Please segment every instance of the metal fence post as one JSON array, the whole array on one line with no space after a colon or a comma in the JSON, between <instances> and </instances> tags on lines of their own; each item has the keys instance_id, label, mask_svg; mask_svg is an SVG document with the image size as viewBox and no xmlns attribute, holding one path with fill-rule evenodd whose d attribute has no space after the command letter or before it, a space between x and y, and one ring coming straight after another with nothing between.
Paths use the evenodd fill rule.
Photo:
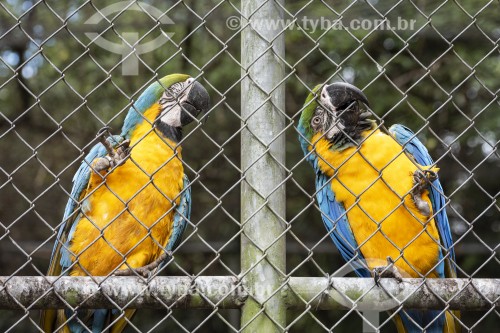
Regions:
<instances>
[{"instance_id":1,"label":"metal fence post","mask_svg":"<svg viewBox=\"0 0 500 333\"><path fill-rule=\"evenodd\" d=\"M242 31L241 63L242 69L241 113L244 127L241 139L241 163L244 178L241 187L241 216L243 232L241 239L241 266L244 284L252 292L242 309L242 319L241 326L245 332L280 332L286 325L286 309L280 290L285 271L285 241L283 220L285 216L285 172L280 164L285 165L285 137L282 132L285 126L284 107L284 84L280 84L284 77L284 65L277 56L284 57L284 35L281 31L279 24L273 24L283 19L283 12L280 6L284 0L244 0L242 4L242 27L249 23Z\"/></svg>"}]
</instances>

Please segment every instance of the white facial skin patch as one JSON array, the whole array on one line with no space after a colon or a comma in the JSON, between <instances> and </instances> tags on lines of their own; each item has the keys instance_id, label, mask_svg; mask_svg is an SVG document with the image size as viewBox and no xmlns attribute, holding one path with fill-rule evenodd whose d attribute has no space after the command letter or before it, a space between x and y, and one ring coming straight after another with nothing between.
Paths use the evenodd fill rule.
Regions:
<instances>
[{"instance_id":1,"label":"white facial skin patch","mask_svg":"<svg viewBox=\"0 0 500 333\"><path fill-rule=\"evenodd\" d=\"M332 104L328 93L326 89L328 87L325 85L322 89L321 94L319 99L320 105L322 105L331 118L331 124L329 128L325 130L325 137L330 140L334 135L338 133L345 128L338 120L336 115L337 111L336 107ZM326 120L329 117L325 117L325 126L326 124Z\"/></svg>"},{"instance_id":2,"label":"white facial skin patch","mask_svg":"<svg viewBox=\"0 0 500 333\"><path fill-rule=\"evenodd\" d=\"M186 100L193 85L194 79L190 78L183 82L179 82L174 84L165 91L160 99L159 103L161 106L162 111L162 116L160 117L160 121L170 126L175 127L181 127L181 114L182 110L181 103Z\"/></svg>"}]
</instances>

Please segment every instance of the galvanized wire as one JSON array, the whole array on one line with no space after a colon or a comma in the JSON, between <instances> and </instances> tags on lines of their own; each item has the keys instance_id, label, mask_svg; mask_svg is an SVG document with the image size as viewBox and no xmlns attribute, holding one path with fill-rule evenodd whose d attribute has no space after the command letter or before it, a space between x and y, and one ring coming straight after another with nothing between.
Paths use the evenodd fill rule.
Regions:
<instances>
[{"instance_id":1,"label":"galvanized wire","mask_svg":"<svg viewBox=\"0 0 500 333\"><path fill-rule=\"evenodd\" d=\"M429 306L444 311L458 308L467 290L482 304L478 312L463 311L459 321L463 331L493 330L500 317L497 293L480 278L498 278L500 213L498 202L500 159L498 150L499 102L499 29L492 12L498 9L498 1L462 3L448 0L430 5L417 0L381 4L377 1L355 1L347 3L261 1L250 9L250 1L133 1L98 3L83 1L73 4L10 0L0 3L0 147L4 152L0 164L0 225L4 232L0 237L1 294L17 311L0 310L0 329L10 332L40 330L36 309L50 297L73 311L87 308L95 292L111 308L123 315L127 305L138 304L163 275L178 275L180 283L191 287L167 299L153 293L149 299L157 313L145 306L128 325L130 331L147 332L156 330L237 332L262 328L279 332L364 330L374 332L395 330L390 318L404 310L425 292L432 295ZM367 93L378 128L383 130L396 121L408 125L427 146L440 170L453 237L458 272L460 292L445 296L446 284L431 288L436 282L420 274L404 298L396 298L392 314L375 315L363 309L359 296L350 307L341 308L331 296L347 293L353 270L339 256L322 224L313 172L299 147L297 125L305 99L316 84L350 81ZM125 115L143 90L163 75L185 71L211 91L212 108L202 119L194 121L179 144L183 147L183 165L193 193L193 213L180 244L164 267L147 278L137 276L136 292L122 305L109 290L113 276L94 278L93 291L75 303L57 292L67 277L45 277L51 251L71 189L71 177L96 140L94 133L103 126L120 127ZM45 288L27 303L14 297L13 281L34 281L22 276L42 277ZM284 120L268 134L253 126L265 109ZM249 175L267 175L269 165L282 172L282 178L265 181L265 194ZM402 20L417 22L414 29L382 29L387 23ZM227 289L222 292L205 291L199 286L212 282L217 275ZM273 240L262 245L260 236L266 231L264 215L273 223ZM242 46L241 39L250 38L262 48L258 57ZM160 35L166 43L144 54L141 47ZM137 64L137 76L123 76L130 59ZM120 55L100 43L109 39L124 49ZM370 298L381 289L366 284L360 295ZM256 303L258 310L239 318L248 302ZM150 179L130 200L155 181L137 161L133 161ZM266 270L272 280L254 282L260 270ZM87 20L94 14L101 19L99 25L89 26ZM252 89L259 100L249 104L246 98ZM382 298L395 292L389 281L384 292ZM371 25L362 29L353 28L354 20ZM248 204L245 200L251 191L258 203ZM381 177L386 165L372 184L381 181L397 194ZM147 231L144 240L153 233L141 220L134 217ZM242 261L249 248L259 254ZM253 161L246 160L239 152L252 152ZM375 233L383 233L380 220L369 218L378 225ZM125 200L118 198L124 207L122 213L131 213ZM275 98L285 91L285 105ZM277 246L287 253L276 258ZM311 289L301 290L300 283L311 284ZM138 34L131 42L129 27ZM230 25L233 18L240 19L237 27ZM412 240L427 232L427 225ZM391 213L405 204L403 198ZM474 309L472 304L464 304L462 309ZM268 9L280 14L270 18ZM276 51L283 41L285 52ZM329 26L310 25L328 21ZM172 203L177 199L162 195ZM355 207L346 207L347 214Z\"/></svg>"}]
</instances>

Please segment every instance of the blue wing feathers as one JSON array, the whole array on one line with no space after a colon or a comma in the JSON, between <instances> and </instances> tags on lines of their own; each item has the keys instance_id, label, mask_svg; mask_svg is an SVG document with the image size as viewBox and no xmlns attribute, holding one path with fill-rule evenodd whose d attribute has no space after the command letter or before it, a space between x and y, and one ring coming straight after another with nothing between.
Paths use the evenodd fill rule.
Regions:
<instances>
[{"instance_id":1,"label":"blue wing feathers","mask_svg":"<svg viewBox=\"0 0 500 333\"><path fill-rule=\"evenodd\" d=\"M346 262L349 262L354 269L356 274L361 277L370 277L372 273L365 267L363 255L359 252L357 243L347 220L344 207L340 203L336 201L335 195L332 190L330 180L318 170L316 174L316 188L317 192L316 196L321 212L323 222L340 254Z\"/></svg>"},{"instance_id":2,"label":"blue wing feathers","mask_svg":"<svg viewBox=\"0 0 500 333\"><path fill-rule=\"evenodd\" d=\"M63 269L71 266L71 256L67 248L73 236L77 224L78 218L76 213L81 195L85 190L87 188L91 173L91 164L96 158L106 156L107 152L103 144L98 142L88 153L73 178L73 185L69 199L66 205L62 222L59 228L57 238L55 242L51 257L51 266L52 264L52 260L58 256L55 252L57 249L60 241L65 237L65 246L62 246L60 252L61 257L60 264ZM114 148L123 141L122 137L116 135L111 138L107 138ZM73 222L69 231L68 228L71 219Z\"/></svg>"},{"instance_id":3,"label":"blue wing feathers","mask_svg":"<svg viewBox=\"0 0 500 333\"><path fill-rule=\"evenodd\" d=\"M176 209L174 216L173 229L172 234L167 244L166 249L169 251L173 251L180 243L182 239L182 235L188 223L187 221L190 219L191 209L191 189L189 181L185 174L183 184L183 191L181 195L179 204Z\"/></svg>"},{"instance_id":4,"label":"blue wing feathers","mask_svg":"<svg viewBox=\"0 0 500 333\"><path fill-rule=\"evenodd\" d=\"M446 202L442 186L441 185L439 179L436 179L429 188L429 194L434 214L435 214L434 218L436 222L443 247L449 252L450 258L449 262L453 273L456 274L455 260L455 256L449 223L445 208ZM426 148L411 130L404 126L399 124L396 124L390 127L389 131L395 138L414 159L418 163L423 166L428 166L434 164L434 163ZM444 270L442 267L438 267L438 272L443 272L443 278L444 276Z\"/></svg>"},{"instance_id":5,"label":"blue wing feathers","mask_svg":"<svg viewBox=\"0 0 500 333\"><path fill-rule=\"evenodd\" d=\"M179 204L175 209L172 234L166 246L166 251L171 251L175 250L182 240L182 236L190 219L191 211L191 188L188 177L184 174L183 185L183 189L181 193ZM169 260L171 258L167 258L160 266L159 269L162 269Z\"/></svg>"}]
</instances>

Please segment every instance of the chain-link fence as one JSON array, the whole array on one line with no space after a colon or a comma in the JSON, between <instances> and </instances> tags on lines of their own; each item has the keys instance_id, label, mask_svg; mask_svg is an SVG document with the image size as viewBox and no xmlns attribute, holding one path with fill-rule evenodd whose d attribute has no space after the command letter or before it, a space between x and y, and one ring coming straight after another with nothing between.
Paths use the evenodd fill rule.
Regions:
<instances>
[{"instance_id":1,"label":"chain-link fence","mask_svg":"<svg viewBox=\"0 0 500 333\"><path fill-rule=\"evenodd\" d=\"M76 1L0 1L0 224L3 230L0 240L0 330L14 332L43 331L39 311L52 315L53 331L67 326L76 331L100 331L124 323L126 332L172 331L187 332L295 332L394 331L402 325L422 326L419 331L432 331L451 315L457 331L493 332L499 323L499 219L500 163L497 149L500 118L498 94L500 71L498 1L292 1ZM317 142L305 136L299 120L316 100L321 110L329 108L320 98L303 104L316 85L342 81L354 84L368 97L370 116L381 131L398 122L413 130L437 163L442 191L427 183L444 202L451 231L452 247L435 239L432 245L411 247L432 232L428 223L440 223L436 211L409 243L397 248L396 266L413 268L401 283L394 279L357 278L353 268L345 263L348 242L338 230L345 216L354 230L352 212L363 209L362 195L385 180L386 165L378 169L371 185L354 194L355 203L331 221L331 230L323 228L330 218L321 201L332 194L326 190L347 179L338 172L328 176L322 186L313 168L338 170L368 144L369 135L354 145L353 154L339 165L316 153L320 142L336 131L347 136L341 113ZM159 78L172 73L187 73L209 91L211 107L189 121L182 134L162 110L186 112L194 83L157 98L167 127L140 108L139 96L151 84L166 90L172 86ZM110 134L118 135L128 112L141 114L135 120L149 129L120 149L131 155L108 174L94 162L99 155L112 166L117 142L82 163L93 147ZM371 241L382 234L392 245L411 223L401 221L396 234L385 233L384 222L411 197L417 203L419 193L398 194L398 202L385 217L371 218L378 227L367 239L356 238L353 253L367 258ZM115 217L95 218L94 212L107 198L96 199L98 193L118 197ZM422 259L432 246L436 262L431 274L407 258L410 246ZM82 164L91 178L74 178L86 189L72 193L72 178ZM446 271L455 265L458 279L435 279L437 273L446 262ZM387 151L383 145L361 154L368 165L354 168L374 167L368 154ZM173 224L186 226L181 239L168 245L173 233ZM157 252L139 251L146 259L134 262L137 249L147 243ZM129 216L137 229L113 228ZM132 184L139 186L125 199L117 191ZM75 236L83 240L86 249L74 254ZM70 227L87 218L88 233ZM161 138L157 150L140 152L145 146ZM134 243L127 251L118 250L115 241ZM151 264L149 275L128 269ZM375 205L382 205L395 189L381 194ZM148 208L141 219L133 200ZM145 165L152 157L162 161L151 170ZM385 259L390 249L379 247L377 259ZM304 156L298 137L312 146ZM149 190L158 202L153 206L143 194ZM73 203L66 221L62 218L68 200ZM356 107L338 104L331 107L356 112ZM107 273L92 274L94 268L107 265ZM423 322L410 313L423 317L432 312L431 319ZM96 249L86 263L84 251ZM135 166L134 174L118 171ZM115 188L107 176L119 179ZM70 263L60 268L65 254ZM102 173L94 189L92 179ZM48 272L51 255L57 258ZM191 211L184 209L190 196ZM190 181L183 182L182 169Z\"/></svg>"}]
</instances>

